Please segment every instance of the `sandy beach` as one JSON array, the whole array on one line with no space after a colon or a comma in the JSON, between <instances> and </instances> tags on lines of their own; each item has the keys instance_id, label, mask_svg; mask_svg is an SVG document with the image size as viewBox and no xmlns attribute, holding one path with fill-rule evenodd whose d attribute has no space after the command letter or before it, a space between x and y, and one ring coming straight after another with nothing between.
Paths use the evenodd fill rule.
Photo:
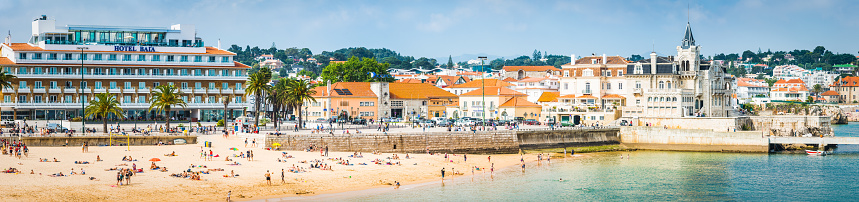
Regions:
<instances>
[{"instance_id":1,"label":"sandy beach","mask_svg":"<svg viewBox=\"0 0 859 202\"><path fill-rule=\"evenodd\" d=\"M238 137L225 138L220 135L202 135L198 140L198 144L166 146L132 146L130 152L124 147L104 147L90 146L88 152L83 153L80 145L71 147L31 147L29 157L16 158L6 155L0 157L0 165L4 170L12 167L23 171L18 174L1 173L3 179L0 183L6 189L0 196L5 201L153 201L161 200L174 201L208 201L225 200L228 191L232 191L232 200L246 200L342 192L383 187L394 188L391 184L398 180L403 185L441 180L441 169L445 167L446 175L458 172L469 175L474 165L483 169L474 173L488 172L492 163L496 169L520 164L520 156L515 154L503 155L491 155L491 163L485 155L467 155L467 162L461 154L448 154L449 159L445 159L443 154L409 154L409 159L405 158L406 154L397 154L400 160L388 159L394 154L385 153L376 155L367 152L363 153L363 158L351 158L352 152L330 152L327 157L321 156L319 151L310 152L300 151L285 151L293 157L281 162L284 151L269 151L261 148L262 144L255 148L244 145L244 138ZM134 164L145 171L132 177L130 185L116 186L116 171L106 171L110 168L130 168ZM199 181L186 178L171 177L170 174L180 173L188 169L195 171L204 171L212 169L223 169L223 171L212 171L208 174L202 174ZM213 148L202 148L207 152L211 149L214 154L219 156L208 162L199 156L204 141L213 142ZM332 167L333 171L309 167L312 160L319 160ZM149 169L152 157L160 159L156 165L169 168L167 173ZM232 156L252 149L255 160ZM267 185L264 175L267 171L271 171L272 185ZM303 168L306 172L294 173L288 171L294 166ZM354 165L340 165L335 158L341 158ZM57 159L61 162L39 162L39 158ZM72 169L79 173L84 169L87 175L69 175ZM526 154L525 161L534 161L537 157ZM60 172L70 176L54 177L49 175ZM130 156L137 161L122 161L123 156ZM281 182L281 169L285 170L285 182ZM387 162L380 165L371 162L377 159ZM239 177L226 177L233 170ZM91 164L75 164L74 161L87 161ZM164 156L175 151L177 156ZM96 163L97 156L104 160ZM228 155L231 161L224 160ZM242 165L230 165L234 162ZM386 165L388 161L394 165Z\"/></svg>"}]
</instances>

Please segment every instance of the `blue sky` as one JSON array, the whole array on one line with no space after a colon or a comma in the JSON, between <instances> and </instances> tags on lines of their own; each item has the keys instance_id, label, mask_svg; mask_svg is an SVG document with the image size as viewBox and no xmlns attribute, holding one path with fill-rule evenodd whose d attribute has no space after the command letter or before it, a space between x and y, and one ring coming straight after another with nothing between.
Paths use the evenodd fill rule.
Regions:
<instances>
[{"instance_id":1,"label":"blue sky","mask_svg":"<svg viewBox=\"0 0 859 202\"><path fill-rule=\"evenodd\" d=\"M555 1L549 0L519 1L497 0L473 1L255 1L250 0L218 1L18 1L0 0L0 31L11 30L14 42L24 42L30 34L31 20L43 14L57 20L57 25L79 24L143 26L168 26L172 24L195 24L200 37L213 47L220 38L224 48L232 44L268 47L274 42L278 48L307 47L315 53L347 47L389 48L405 55L445 58L449 55L477 54L506 57L531 54L535 49L553 54L578 55L602 54L628 56L632 54L648 54L653 46L660 55L674 54L683 36L687 20L687 7L696 42L702 46L704 55L762 49L782 50L809 49L821 44L834 52L858 54L859 42L856 37L859 30L859 2L847 0L793 0L647 1L630 0L584 1Z\"/></svg>"}]
</instances>

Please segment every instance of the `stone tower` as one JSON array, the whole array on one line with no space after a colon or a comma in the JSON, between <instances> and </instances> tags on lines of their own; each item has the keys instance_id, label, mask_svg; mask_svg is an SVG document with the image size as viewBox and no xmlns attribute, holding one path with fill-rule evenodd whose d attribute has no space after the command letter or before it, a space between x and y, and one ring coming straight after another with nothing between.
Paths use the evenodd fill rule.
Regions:
<instances>
[{"instance_id":1,"label":"stone tower","mask_svg":"<svg viewBox=\"0 0 859 202\"><path fill-rule=\"evenodd\" d=\"M700 46L695 45L695 41L692 33L690 24L687 21L687 25L685 35L680 46L677 46L677 53L676 60L679 66L679 71L683 72L686 71L697 71L700 64Z\"/></svg>"}]
</instances>

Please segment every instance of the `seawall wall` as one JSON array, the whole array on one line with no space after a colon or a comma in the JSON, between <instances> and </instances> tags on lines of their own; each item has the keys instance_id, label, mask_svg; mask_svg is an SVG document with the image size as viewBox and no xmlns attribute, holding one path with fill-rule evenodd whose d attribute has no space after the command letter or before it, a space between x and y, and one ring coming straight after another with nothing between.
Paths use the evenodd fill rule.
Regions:
<instances>
[{"instance_id":1,"label":"seawall wall","mask_svg":"<svg viewBox=\"0 0 859 202\"><path fill-rule=\"evenodd\" d=\"M68 140L68 146L81 146L85 141L91 146L110 145L110 137L106 136L85 137L76 136L74 137L23 137L19 138L28 146L64 146ZM131 146L142 145L155 145L160 141L166 144L173 144L174 140L179 139L185 140L186 144L196 144L197 136L132 136L128 139L123 137L114 139L124 142L129 141ZM18 140L17 136L12 138L3 138L5 139ZM116 142L113 144L121 144Z\"/></svg>"},{"instance_id":2,"label":"seawall wall","mask_svg":"<svg viewBox=\"0 0 859 202\"><path fill-rule=\"evenodd\" d=\"M622 144L628 147L637 149L660 150L687 151L706 151L729 152L767 152L769 147L768 138L764 138L764 134L760 131L740 131L736 132L716 131L708 129L665 129L662 127L653 127L636 126L632 127L622 127L620 130L620 139Z\"/></svg>"}]
</instances>

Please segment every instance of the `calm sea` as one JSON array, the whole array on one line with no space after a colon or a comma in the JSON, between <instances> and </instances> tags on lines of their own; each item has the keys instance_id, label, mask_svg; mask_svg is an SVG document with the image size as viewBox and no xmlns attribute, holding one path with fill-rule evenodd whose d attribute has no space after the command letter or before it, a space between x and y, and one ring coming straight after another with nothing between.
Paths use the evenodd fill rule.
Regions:
<instances>
[{"instance_id":1,"label":"calm sea","mask_svg":"<svg viewBox=\"0 0 859 202\"><path fill-rule=\"evenodd\" d=\"M347 198L356 201L455 201L478 200L507 201L715 201L807 201L816 200L839 201L859 201L859 146L842 146L832 155L823 157L809 156L802 154L759 154L696 152L673 152L647 151L598 153L592 158L570 159L553 159L551 163L528 164L524 173L520 168L511 168L496 172L494 177L484 176L464 177L446 181L443 185L438 183L383 192L371 192ZM835 126L836 136L848 136L859 137L859 124Z\"/></svg>"}]
</instances>

